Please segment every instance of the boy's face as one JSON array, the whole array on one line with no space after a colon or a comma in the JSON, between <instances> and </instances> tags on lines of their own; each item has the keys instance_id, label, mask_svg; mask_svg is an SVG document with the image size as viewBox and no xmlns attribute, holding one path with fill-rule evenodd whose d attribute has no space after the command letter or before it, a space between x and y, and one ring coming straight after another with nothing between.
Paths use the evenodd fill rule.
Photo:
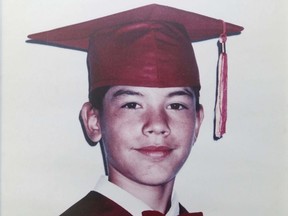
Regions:
<instances>
[{"instance_id":1,"label":"boy's face","mask_svg":"<svg viewBox=\"0 0 288 216\"><path fill-rule=\"evenodd\" d=\"M158 185L166 183L174 179L177 173L186 160L194 143L199 130L203 115L203 110L196 112L194 93L190 88L186 87L160 88L137 87L127 86L114 86L108 90L104 98L103 105L103 111L100 116L100 131L106 150L110 178L124 178L141 184L150 185Z\"/></svg>"}]
</instances>

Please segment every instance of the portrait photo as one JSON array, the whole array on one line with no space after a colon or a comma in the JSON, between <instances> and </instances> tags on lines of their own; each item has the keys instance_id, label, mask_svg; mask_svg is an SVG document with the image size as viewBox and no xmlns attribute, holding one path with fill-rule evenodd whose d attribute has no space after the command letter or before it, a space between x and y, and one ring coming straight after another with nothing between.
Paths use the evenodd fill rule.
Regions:
<instances>
[{"instance_id":1,"label":"portrait photo","mask_svg":"<svg viewBox=\"0 0 288 216\"><path fill-rule=\"evenodd\" d=\"M205 0L156 0L124 1L96 0L45 1L41 0L11 1L1 0L1 20L0 55L1 59L0 124L0 172L1 216L54 216L113 216L185 215L198 216L284 216L288 215L288 60L288 3L283 0L250 1L222 0L217 1Z\"/></svg>"}]
</instances>

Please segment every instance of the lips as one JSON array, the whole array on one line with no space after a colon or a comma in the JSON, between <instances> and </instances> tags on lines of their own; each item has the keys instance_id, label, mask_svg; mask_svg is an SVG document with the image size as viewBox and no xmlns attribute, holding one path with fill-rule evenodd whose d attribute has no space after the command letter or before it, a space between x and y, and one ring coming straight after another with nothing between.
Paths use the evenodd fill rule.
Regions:
<instances>
[{"instance_id":1,"label":"lips","mask_svg":"<svg viewBox=\"0 0 288 216\"><path fill-rule=\"evenodd\" d=\"M164 146L148 146L144 147L136 149L135 150L142 154L146 156L148 156L152 158L159 159L164 158L169 155L172 151L174 149Z\"/></svg>"}]
</instances>

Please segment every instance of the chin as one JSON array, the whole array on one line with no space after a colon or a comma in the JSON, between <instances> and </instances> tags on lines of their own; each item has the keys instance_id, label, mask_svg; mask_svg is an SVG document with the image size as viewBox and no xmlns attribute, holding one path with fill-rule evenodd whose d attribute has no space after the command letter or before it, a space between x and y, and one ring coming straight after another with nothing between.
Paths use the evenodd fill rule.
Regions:
<instances>
[{"instance_id":1,"label":"chin","mask_svg":"<svg viewBox=\"0 0 288 216\"><path fill-rule=\"evenodd\" d=\"M175 178L175 176L171 177L172 176L158 175L160 174L154 175L156 174L150 174L150 175L140 178L137 179L138 183L149 186L157 186L164 185L171 182L174 182Z\"/></svg>"}]
</instances>

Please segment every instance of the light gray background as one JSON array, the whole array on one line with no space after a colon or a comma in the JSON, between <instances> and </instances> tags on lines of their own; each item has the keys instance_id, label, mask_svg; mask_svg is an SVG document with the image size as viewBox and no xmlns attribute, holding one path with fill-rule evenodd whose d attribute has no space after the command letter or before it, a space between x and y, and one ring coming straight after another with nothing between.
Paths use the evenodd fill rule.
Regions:
<instances>
[{"instance_id":1,"label":"light gray background","mask_svg":"<svg viewBox=\"0 0 288 216\"><path fill-rule=\"evenodd\" d=\"M227 46L229 56L229 97L227 133L223 139L217 142L212 141L212 128L215 81L215 70L217 58L216 39L194 44L200 70L202 85L201 100L205 109L205 119L197 142L193 149L189 159L177 178L176 189L184 206L193 211L201 210L208 216L241 216L245 215L262 216L288 216L287 205L288 200L287 135L287 56L288 51L287 34L287 0L221 0L151 1L71 0L67 1L51 0L27 0L23 1L6 0L2 2L2 32L1 121L1 216L40 216L58 215L92 189L99 175L103 174L102 160L99 147L90 147L85 142L78 119L78 115L82 104L87 100L87 84L86 53L24 43L28 34L38 32L84 21L154 2L169 5L225 20L246 27L242 35L229 38Z\"/></svg>"}]
</instances>

